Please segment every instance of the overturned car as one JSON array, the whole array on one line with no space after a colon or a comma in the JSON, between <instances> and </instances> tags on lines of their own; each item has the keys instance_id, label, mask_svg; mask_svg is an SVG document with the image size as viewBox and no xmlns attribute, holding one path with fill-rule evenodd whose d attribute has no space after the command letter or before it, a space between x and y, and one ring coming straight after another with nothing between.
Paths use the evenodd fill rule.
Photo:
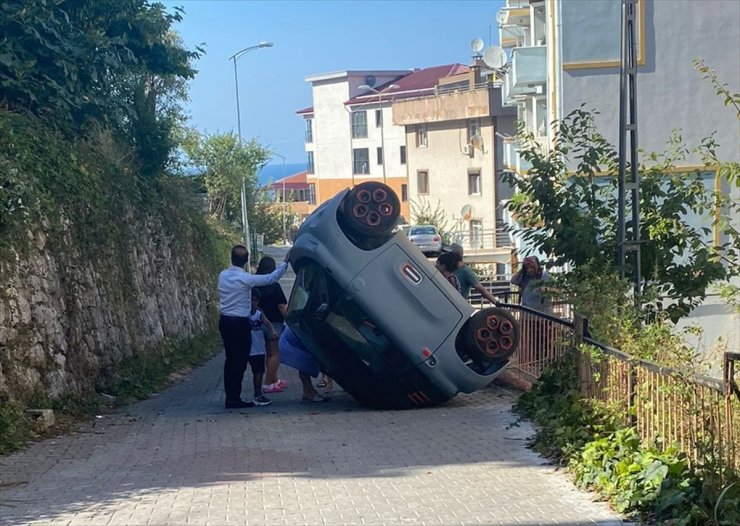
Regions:
<instances>
[{"instance_id":1,"label":"overturned car","mask_svg":"<svg viewBox=\"0 0 740 526\"><path fill-rule=\"evenodd\" d=\"M298 230L289 257L297 277L289 301L286 322L321 365L322 370L363 405L388 409L401 409L434 405L447 401L459 392L469 393L487 385L504 369L519 343L519 327L507 311L494 307L475 311L402 232L394 232L401 205L393 190L380 182L366 182L338 194L311 214Z\"/></svg>"}]
</instances>

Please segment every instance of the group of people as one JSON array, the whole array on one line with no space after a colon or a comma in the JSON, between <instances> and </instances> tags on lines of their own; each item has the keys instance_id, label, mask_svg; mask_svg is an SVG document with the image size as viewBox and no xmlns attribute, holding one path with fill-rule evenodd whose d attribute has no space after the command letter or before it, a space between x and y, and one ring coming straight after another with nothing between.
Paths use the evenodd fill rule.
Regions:
<instances>
[{"instance_id":1,"label":"group of people","mask_svg":"<svg viewBox=\"0 0 740 526\"><path fill-rule=\"evenodd\" d=\"M463 246L453 243L444 249L437 259L435 266L441 273L465 299L469 299L471 289L478 291L482 296L494 305L498 305L499 301L482 285L473 271L463 261ZM547 313L551 313L551 304L546 294L543 285L551 280L548 273L543 269L537 257L528 255L524 260L520 270L512 276L511 283L519 287L520 295L520 303L524 306Z\"/></svg>"},{"instance_id":2,"label":"group of people","mask_svg":"<svg viewBox=\"0 0 740 526\"><path fill-rule=\"evenodd\" d=\"M297 369L303 389L303 401L324 402L330 399L329 395L319 393L313 386L312 377L318 376L320 366L285 324L285 317L288 301L278 281L287 271L289 253L279 265L269 256L261 257L255 275L245 269L249 259L249 253L244 245L235 245L231 252L231 266L220 273L218 280L220 317L219 330L224 344L226 356L223 377L226 400L225 407L230 409L269 405L272 401L264 395L282 392L289 384L277 376L281 361ZM252 371L253 379L253 400L246 401L241 398L242 384L248 364Z\"/></svg>"}]
</instances>

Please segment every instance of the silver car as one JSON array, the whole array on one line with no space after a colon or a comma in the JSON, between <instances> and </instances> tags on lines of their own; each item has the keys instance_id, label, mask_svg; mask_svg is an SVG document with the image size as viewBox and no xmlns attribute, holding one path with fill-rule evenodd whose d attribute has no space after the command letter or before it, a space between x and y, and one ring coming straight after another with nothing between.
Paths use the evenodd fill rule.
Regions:
<instances>
[{"instance_id":1,"label":"silver car","mask_svg":"<svg viewBox=\"0 0 740 526\"><path fill-rule=\"evenodd\" d=\"M426 255L436 256L440 254L442 249L442 237L435 225L416 225L411 227L408 233L409 240L413 243Z\"/></svg>"},{"instance_id":2,"label":"silver car","mask_svg":"<svg viewBox=\"0 0 740 526\"><path fill-rule=\"evenodd\" d=\"M446 401L459 392L469 393L488 385L505 367L518 346L520 337L517 323L509 313L497 307L475 311L402 232L393 232L400 206L397 196L388 186L377 182L367 182L342 192L323 204L307 218L298 231L289 257L297 276L289 302L286 322L320 364L322 369L358 401L372 407L398 409L435 405Z\"/></svg>"}]
</instances>

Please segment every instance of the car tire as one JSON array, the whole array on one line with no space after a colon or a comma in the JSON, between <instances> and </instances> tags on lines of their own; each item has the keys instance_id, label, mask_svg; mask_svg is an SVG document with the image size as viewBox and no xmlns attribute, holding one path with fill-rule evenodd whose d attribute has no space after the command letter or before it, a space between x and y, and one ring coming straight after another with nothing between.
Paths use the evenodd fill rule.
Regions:
<instances>
[{"instance_id":1,"label":"car tire","mask_svg":"<svg viewBox=\"0 0 740 526\"><path fill-rule=\"evenodd\" d=\"M491 307L479 311L474 314L466 325L464 338L465 346L467 352L471 358L488 362L508 359L518 348L520 340L520 327L513 315L501 308Z\"/></svg>"},{"instance_id":2,"label":"car tire","mask_svg":"<svg viewBox=\"0 0 740 526\"><path fill-rule=\"evenodd\" d=\"M368 181L355 186L344 199L341 209L344 225L355 234L366 236L384 236L389 234L396 225L400 212L400 202L394 191L388 186L382 183L374 181Z\"/></svg>"}]
</instances>

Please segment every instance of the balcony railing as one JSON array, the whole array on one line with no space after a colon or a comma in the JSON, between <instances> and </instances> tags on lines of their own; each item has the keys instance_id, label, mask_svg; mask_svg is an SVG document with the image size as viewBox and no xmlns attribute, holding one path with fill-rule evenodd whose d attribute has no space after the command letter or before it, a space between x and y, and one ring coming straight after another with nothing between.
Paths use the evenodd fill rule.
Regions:
<instances>
[{"instance_id":1,"label":"balcony railing","mask_svg":"<svg viewBox=\"0 0 740 526\"><path fill-rule=\"evenodd\" d=\"M534 46L530 47L517 47L512 50L511 68L508 74L512 77L512 86L515 88L533 87L540 84L545 84L547 79L547 50L546 46Z\"/></svg>"}]
</instances>

